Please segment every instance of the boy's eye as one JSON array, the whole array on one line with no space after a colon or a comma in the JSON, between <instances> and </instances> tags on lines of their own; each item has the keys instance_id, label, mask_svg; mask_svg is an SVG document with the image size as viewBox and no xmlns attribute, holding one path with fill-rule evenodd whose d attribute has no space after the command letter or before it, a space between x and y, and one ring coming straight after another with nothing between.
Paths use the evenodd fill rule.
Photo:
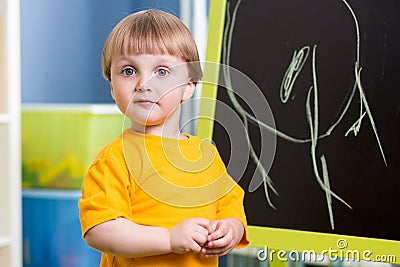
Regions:
<instances>
[{"instance_id":1,"label":"boy's eye","mask_svg":"<svg viewBox=\"0 0 400 267\"><path fill-rule=\"evenodd\" d=\"M171 73L168 71L170 70L168 70L165 68L161 68L159 69L158 69L156 73L158 76L163 76L161 77L166 76Z\"/></svg>"},{"instance_id":2,"label":"boy's eye","mask_svg":"<svg viewBox=\"0 0 400 267\"><path fill-rule=\"evenodd\" d=\"M136 73L135 69L131 68L126 68L122 70L122 74L123 74L127 76L131 76L135 74Z\"/></svg>"}]
</instances>

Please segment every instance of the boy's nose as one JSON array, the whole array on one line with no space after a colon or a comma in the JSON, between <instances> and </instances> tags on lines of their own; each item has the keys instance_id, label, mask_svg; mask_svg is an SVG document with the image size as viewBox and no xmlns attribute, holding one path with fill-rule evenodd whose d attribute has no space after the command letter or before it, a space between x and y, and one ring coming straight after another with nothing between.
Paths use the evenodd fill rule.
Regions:
<instances>
[{"instance_id":1,"label":"boy's nose","mask_svg":"<svg viewBox=\"0 0 400 267\"><path fill-rule=\"evenodd\" d=\"M138 85L135 89L135 91L146 91L151 89L147 86L145 85L147 84L141 84L143 85L139 84Z\"/></svg>"},{"instance_id":2,"label":"boy's nose","mask_svg":"<svg viewBox=\"0 0 400 267\"><path fill-rule=\"evenodd\" d=\"M137 91L142 91L151 90L151 83L152 75L148 75L150 76L142 76L138 83L136 88L134 89Z\"/></svg>"}]
</instances>

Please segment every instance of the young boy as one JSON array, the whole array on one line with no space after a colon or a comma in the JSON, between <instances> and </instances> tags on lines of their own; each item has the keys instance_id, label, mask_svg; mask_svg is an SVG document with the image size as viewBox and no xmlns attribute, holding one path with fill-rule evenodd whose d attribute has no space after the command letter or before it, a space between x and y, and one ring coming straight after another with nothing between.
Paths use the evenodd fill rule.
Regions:
<instances>
[{"instance_id":1,"label":"young boy","mask_svg":"<svg viewBox=\"0 0 400 267\"><path fill-rule=\"evenodd\" d=\"M235 247L242 247L248 244L246 237L246 220L243 207L243 191L226 172L225 167L214 146L194 136L181 133L179 129L180 105L191 98L196 84L202 76L196 45L188 29L173 15L157 10L148 10L135 13L126 17L111 32L105 44L102 57L103 73L110 84L112 96L121 112L130 120L131 126L102 150L88 170L82 185L82 196L79 203L83 237L90 246L102 252L101 266L218 266L217 256L225 255Z\"/></svg>"}]
</instances>

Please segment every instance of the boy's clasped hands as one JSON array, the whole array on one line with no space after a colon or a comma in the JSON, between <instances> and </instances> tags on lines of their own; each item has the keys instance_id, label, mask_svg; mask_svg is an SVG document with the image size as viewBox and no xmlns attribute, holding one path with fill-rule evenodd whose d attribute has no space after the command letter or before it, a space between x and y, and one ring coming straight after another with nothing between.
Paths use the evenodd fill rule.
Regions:
<instances>
[{"instance_id":1,"label":"boy's clasped hands","mask_svg":"<svg viewBox=\"0 0 400 267\"><path fill-rule=\"evenodd\" d=\"M197 252L203 253L207 258L224 255L228 253L238 244L242 237L244 231L242 223L238 220L233 218L218 220L211 222L204 218L189 218L169 229L170 244L172 251L176 253Z\"/></svg>"}]
</instances>

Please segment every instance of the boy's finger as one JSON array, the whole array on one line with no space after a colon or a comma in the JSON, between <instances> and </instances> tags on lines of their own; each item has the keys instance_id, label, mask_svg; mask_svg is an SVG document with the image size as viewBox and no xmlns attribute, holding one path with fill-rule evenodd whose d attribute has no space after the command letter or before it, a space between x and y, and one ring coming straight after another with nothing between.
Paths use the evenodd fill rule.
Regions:
<instances>
[{"instance_id":1,"label":"boy's finger","mask_svg":"<svg viewBox=\"0 0 400 267\"><path fill-rule=\"evenodd\" d=\"M210 248L219 248L227 246L231 243L230 239L226 237L223 237L221 238L207 242L207 247Z\"/></svg>"},{"instance_id":2,"label":"boy's finger","mask_svg":"<svg viewBox=\"0 0 400 267\"><path fill-rule=\"evenodd\" d=\"M204 248L200 251L207 257L210 257L221 256L226 254L232 249L228 247L219 247L217 248Z\"/></svg>"},{"instance_id":3,"label":"boy's finger","mask_svg":"<svg viewBox=\"0 0 400 267\"><path fill-rule=\"evenodd\" d=\"M214 232L220 227L221 223L221 221L219 220L214 221L212 223L212 227L213 231L211 232Z\"/></svg>"},{"instance_id":4,"label":"boy's finger","mask_svg":"<svg viewBox=\"0 0 400 267\"><path fill-rule=\"evenodd\" d=\"M194 241L193 242L189 248L189 251L196 252L200 252L202 248L199 244Z\"/></svg>"},{"instance_id":5,"label":"boy's finger","mask_svg":"<svg viewBox=\"0 0 400 267\"><path fill-rule=\"evenodd\" d=\"M193 240L201 247L203 247L207 242L207 236L197 232L193 234Z\"/></svg>"},{"instance_id":6,"label":"boy's finger","mask_svg":"<svg viewBox=\"0 0 400 267\"><path fill-rule=\"evenodd\" d=\"M208 240L211 241L219 239L225 236L227 232L227 229L225 227L224 228L220 222L217 226L216 230L211 234L208 236Z\"/></svg>"},{"instance_id":7,"label":"boy's finger","mask_svg":"<svg viewBox=\"0 0 400 267\"><path fill-rule=\"evenodd\" d=\"M194 231L206 237L206 239L209 233L209 231L204 227L200 225L196 225L196 229L195 227Z\"/></svg>"},{"instance_id":8,"label":"boy's finger","mask_svg":"<svg viewBox=\"0 0 400 267\"><path fill-rule=\"evenodd\" d=\"M209 220L202 218L197 218L196 221L197 224L205 228L208 232L209 233L211 233L213 231L211 223Z\"/></svg>"}]
</instances>

